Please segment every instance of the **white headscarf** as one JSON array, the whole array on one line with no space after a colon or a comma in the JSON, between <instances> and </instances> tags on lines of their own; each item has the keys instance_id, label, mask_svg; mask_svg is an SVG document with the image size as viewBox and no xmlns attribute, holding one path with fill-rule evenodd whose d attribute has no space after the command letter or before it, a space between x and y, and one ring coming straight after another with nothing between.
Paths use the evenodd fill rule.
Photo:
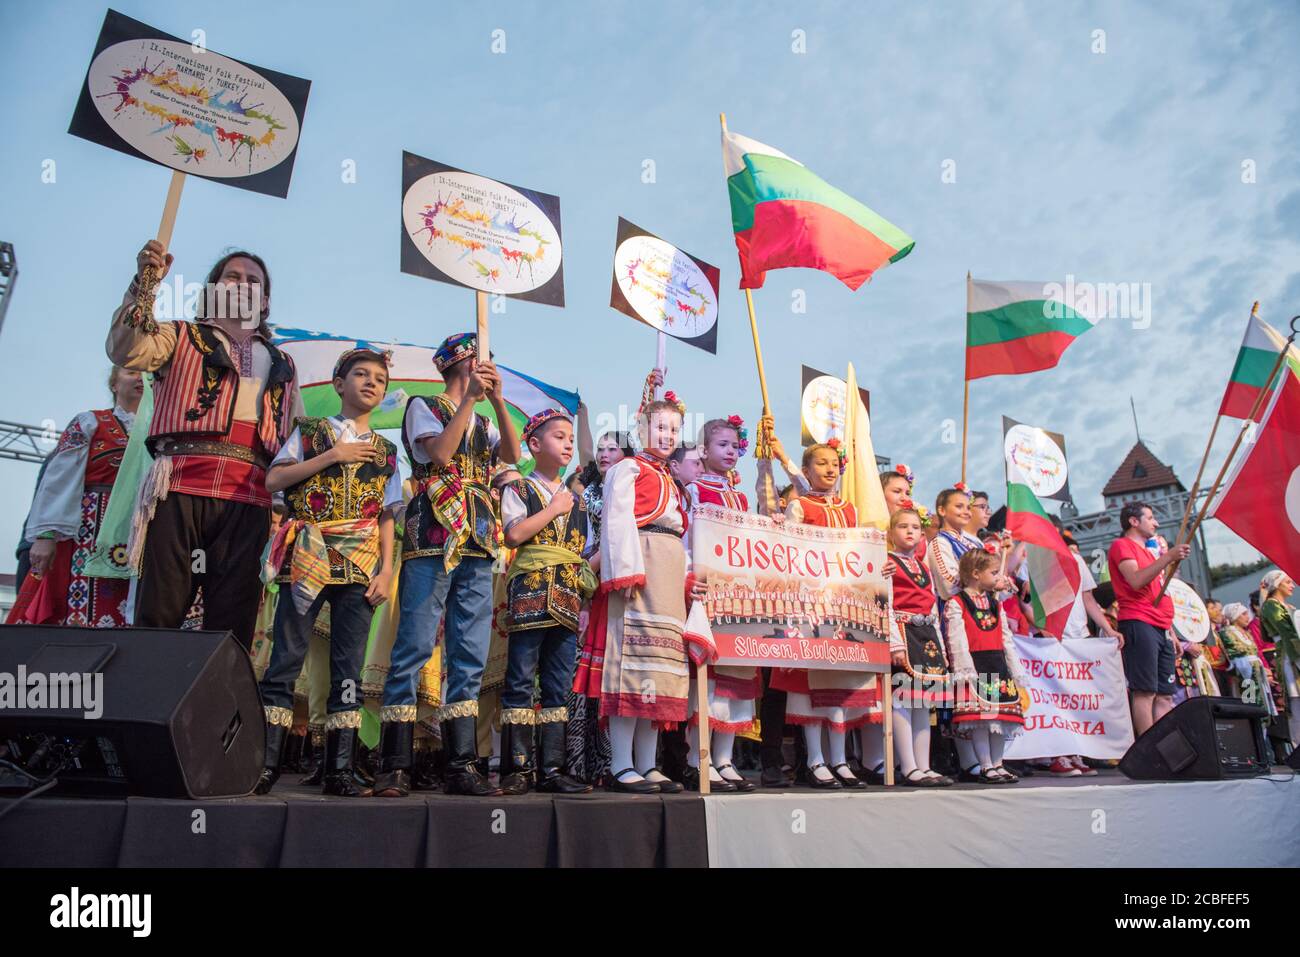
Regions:
<instances>
[{"instance_id":1,"label":"white headscarf","mask_svg":"<svg viewBox=\"0 0 1300 957\"><path fill-rule=\"evenodd\" d=\"M1266 574L1262 579L1260 585L1261 590L1271 595L1287 577L1284 572L1279 569L1274 569Z\"/></svg>"},{"instance_id":2,"label":"white headscarf","mask_svg":"<svg viewBox=\"0 0 1300 957\"><path fill-rule=\"evenodd\" d=\"M1235 602L1227 604L1223 609L1224 620L1230 624L1235 624L1238 618L1242 615L1248 613L1248 608L1242 603Z\"/></svg>"}]
</instances>

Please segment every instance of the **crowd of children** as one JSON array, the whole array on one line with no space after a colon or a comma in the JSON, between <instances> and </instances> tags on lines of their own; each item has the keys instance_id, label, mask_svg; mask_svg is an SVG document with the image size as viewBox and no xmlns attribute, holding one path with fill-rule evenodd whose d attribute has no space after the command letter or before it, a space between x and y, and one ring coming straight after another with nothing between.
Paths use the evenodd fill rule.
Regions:
<instances>
[{"instance_id":1,"label":"crowd of children","mask_svg":"<svg viewBox=\"0 0 1300 957\"><path fill-rule=\"evenodd\" d=\"M316 779L326 793L347 797L400 796L440 784L452 794L586 793L596 785L633 795L698 790L705 774L714 792L747 793L756 787L735 768L737 735L761 737L762 786L858 790L885 779L883 676L848 670L714 666L705 690L711 737L701 742L697 669L709 657L711 622L786 623L800 619L863 627L887 637L897 687L891 730L902 787L945 787L961 780L1001 786L1019 778L1004 762L1006 742L1023 727L1027 695L1012 632L1027 630L1020 552L1006 535L988 535L988 496L957 483L939 493L932 515L911 500L915 477L902 465L879 476L890 519L884 576L893 584L891 607L872 594L842 596L826 609L798 593L738 583L706 595L690 570L692 515L703 506L749 512L735 469L750 437L739 415L708 419L697 436L682 436L684 405L653 372L644 386L635 437L605 433L593 442L584 416L546 408L515 433L496 367L470 332L447 337L433 358L446 390L407 401L400 437L412 476L402 482L396 446L369 427L388 386L388 355L362 347L339 355L332 380L342 411L329 419L303 416L292 360L267 335L271 280L260 258L235 252L214 266L197 319L158 323L139 311L134 280L114 318L109 338L115 409L80 415L64 434L41 481L28 525L33 571L9 620L114 626L131 619L123 588L88 586L76 557L92 545L140 394L140 372L153 373L155 399L147 442L155 458L139 497L131 541L114 550L139 569L134 623L178 628L192 612L199 584L189 557L207 552L201 613L206 627L228 629L261 660L267 755L258 793L274 787L291 750L296 685L313 658L322 752ZM1271 715L1287 714L1291 740L1300 732L1300 645L1288 600L1293 584L1279 572L1264 580L1259 613L1211 604L1218 638L1205 646L1206 662L1180 670L1186 693L1208 693L1216 668L1225 681L1265 690ZM759 421L757 511L777 521L841 529L858 525L854 506L837 495L843 464L836 446L813 443L795 466L766 415ZM1093 580L1080 560L1084 580L1070 637L1087 634L1086 618L1107 636L1119 637L1092 596ZM379 737L372 762L357 761L366 694L378 699ZM956 746L954 774L934 770L936 730ZM262 310L254 328L229 320L251 287ZM164 275L172 259L150 241L137 260ZM782 744L785 726L794 726L798 767L791 767ZM1058 756L1051 770L1091 771L1079 756ZM778 492L772 464L779 462L791 483ZM328 635L328 654L309 652L321 631ZM422 758L437 741L438 774ZM525 478L516 468L525 449L533 466ZM586 467L565 476L577 455Z\"/></svg>"}]
</instances>

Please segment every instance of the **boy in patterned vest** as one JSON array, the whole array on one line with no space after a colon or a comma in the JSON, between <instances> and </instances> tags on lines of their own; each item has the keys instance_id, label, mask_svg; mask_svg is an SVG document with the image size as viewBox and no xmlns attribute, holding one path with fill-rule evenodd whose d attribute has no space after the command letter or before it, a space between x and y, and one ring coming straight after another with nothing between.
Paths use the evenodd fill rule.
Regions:
<instances>
[{"instance_id":1,"label":"boy in patterned vest","mask_svg":"<svg viewBox=\"0 0 1300 957\"><path fill-rule=\"evenodd\" d=\"M266 324L270 306L270 276L262 259L246 251L227 254L210 270L195 320L156 321L152 302L140 301L140 274L149 266L164 278L173 260L160 243L151 239L137 256L137 273L114 316L105 348L112 362L125 368L153 373L154 407L146 444L154 459L134 521L128 559L139 571L134 625L177 629L185 619L199 585L203 585L205 629L230 630L246 649L251 646L262 587L259 575L259 554L269 535L271 498L265 487L266 469L303 410L292 360L272 344Z\"/></svg>"},{"instance_id":2,"label":"boy in patterned vest","mask_svg":"<svg viewBox=\"0 0 1300 957\"><path fill-rule=\"evenodd\" d=\"M279 580L282 591L276 610L272 656L260 686L266 717L266 756L258 793L267 793L278 778L281 752L293 720L293 685L302 670L316 620L326 601L329 605L330 686L327 707L323 793L353 797L370 795L352 776L361 711L361 671L374 608L383 603L391 592L395 517L403 502L395 445L370 429L370 414L384 399L388 378L388 357L366 348L345 351L336 364L331 381L341 400L341 414L327 418L301 418L272 464L266 480L269 492L283 492L288 514L265 552L263 581Z\"/></svg>"},{"instance_id":3,"label":"boy in patterned vest","mask_svg":"<svg viewBox=\"0 0 1300 957\"><path fill-rule=\"evenodd\" d=\"M550 408L533 416L523 429L523 439L537 464L529 476L507 485L502 493L501 508L505 546L519 549L507 575L506 589L509 637L506 682L502 696L501 787L505 794L527 794L534 781L534 729L536 725L540 757L538 787L552 793L589 793L592 789L565 774L566 703L576 663L578 616L582 601L594 593L599 584L583 555L588 534L585 504L564 487L560 475L573 456L575 434L567 413ZM533 688L540 675L541 712L533 709Z\"/></svg>"},{"instance_id":4,"label":"boy in patterned vest","mask_svg":"<svg viewBox=\"0 0 1300 957\"><path fill-rule=\"evenodd\" d=\"M406 509L399 588L400 616L381 708L381 771L373 788L377 796L406 796L410 791L418 673L433 652L439 624L445 619L444 665L446 672L441 713L443 742L447 757L445 787L448 794L499 795L475 764L478 699L491 636L493 563L499 546L499 510L490 493L490 477L495 460L517 463L520 453L519 441L504 401L500 376L492 362L476 359L476 335L464 332L447 338L435 352L434 364L447 382L443 394L412 397L404 415L403 439L417 493ZM474 410L475 403L485 398L492 405L500 429Z\"/></svg>"}]
</instances>

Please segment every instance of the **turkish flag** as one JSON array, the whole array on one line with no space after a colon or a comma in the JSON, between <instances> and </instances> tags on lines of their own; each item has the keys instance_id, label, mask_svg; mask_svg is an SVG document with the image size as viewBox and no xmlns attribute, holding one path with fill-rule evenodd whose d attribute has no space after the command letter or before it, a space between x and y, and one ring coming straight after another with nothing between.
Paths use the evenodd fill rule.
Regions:
<instances>
[{"instance_id":1,"label":"turkish flag","mask_svg":"<svg viewBox=\"0 0 1300 957\"><path fill-rule=\"evenodd\" d=\"M1300 377L1286 374L1257 430L1255 440L1239 461L1214 507L1212 515L1275 563L1293 580L1300 580Z\"/></svg>"}]
</instances>

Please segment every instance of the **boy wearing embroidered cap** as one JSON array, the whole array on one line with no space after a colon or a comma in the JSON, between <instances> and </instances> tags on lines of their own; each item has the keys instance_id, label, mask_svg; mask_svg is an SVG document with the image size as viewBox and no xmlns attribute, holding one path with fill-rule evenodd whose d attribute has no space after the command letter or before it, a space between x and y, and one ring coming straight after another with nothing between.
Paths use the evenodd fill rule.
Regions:
<instances>
[{"instance_id":1,"label":"boy wearing embroidered cap","mask_svg":"<svg viewBox=\"0 0 1300 957\"><path fill-rule=\"evenodd\" d=\"M323 793L360 798L371 793L359 785L352 774L361 715L361 670L374 607L386 601L391 589L395 516L403 500L395 445L369 429L370 414L383 401L388 381L388 356L369 349L345 351L334 367L333 384L341 399L341 414L327 418L300 418L267 472L267 490L283 493L289 513L263 555L263 582L279 580L285 590L277 604L271 660L260 686L267 720L265 765L256 792L266 794L278 778L281 752L292 721L294 683L302 669L316 619L327 601L330 607L330 689L327 708Z\"/></svg>"},{"instance_id":2,"label":"boy wearing embroidered cap","mask_svg":"<svg viewBox=\"0 0 1300 957\"><path fill-rule=\"evenodd\" d=\"M434 363L447 385L440 395L412 397L404 413L403 438L418 493L409 504L404 528L399 589L400 617L381 708L381 771L374 789L379 796L404 796L409 793L418 672L433 652L439 625L445 616L445 681L441 714L444 749L447 753L446 791L481 796L500 794L476 766L476 723L480 686L490 644L493 564L500 543L498 508L490 492L490 475L495 461L518 462L519 442L503 398L501 380L493 362L477 360L475 334L463 333L447 337L435 353ZM499 428L474 411L474 404L484 398L492 405Z\"/></svg>"},{"instance_id":3,"label":"boy wearing embroidered cap","mask_svg":"<svg viewBox=\"0 0 1300 957\"><path fill-rule=\"evenodd\" d=\"M502 701L501 788L507 794L526 794L534 782L534 727L539 748L538 785L541 790L557 793L589 793L592 789L565 774L566 703L576 663L576 635L580 605L599 585L588 563L582 557L587 537L586 504L563 487L560 474L573 457L574 441L572 423L565 412L549 408L529 419L522 436L537 465L529 476L507 485L502 492L501 507L505 546L519 549L507 574L508 663ZM533 687L540 675L541 711L533 709Z\"/></svg>"}]
</instances>

